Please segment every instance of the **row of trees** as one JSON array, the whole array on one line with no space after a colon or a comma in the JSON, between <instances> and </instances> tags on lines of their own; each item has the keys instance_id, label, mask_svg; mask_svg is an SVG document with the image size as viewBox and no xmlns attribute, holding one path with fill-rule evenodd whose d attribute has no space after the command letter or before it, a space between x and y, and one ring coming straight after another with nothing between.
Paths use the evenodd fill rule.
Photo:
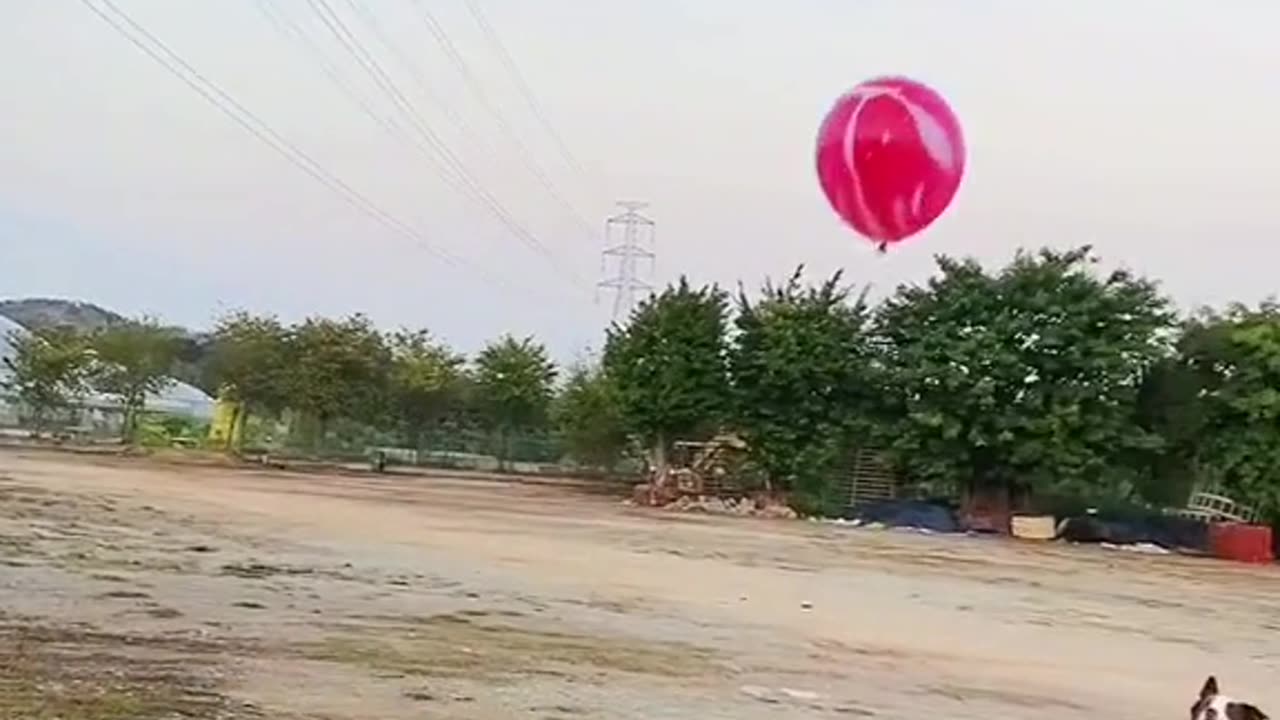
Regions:
<instances>
[{"instance_id":1,"label":"row of trees","mask_svg":"<svg viewBox=\"0 0 1280 720\"><path fill-rule=\"evenodd\" d=\"M503 455L513 435L554 432L566 453L585 464L610 467L635 446L660 466L673 442L730 430L746 439L752 463L763 479L813 510L833 504L836 471L856 446L887 450L910 479L942 491L1022 487L1040 495L1179 503L1194 484L1207 484L1272 513L1280 508L1280 308L1270 304L1180 318L1153 282L1124 271L1099 274L1089 248L1020 254L1006 267L990 272L974 261L939 258L937 274L923 286L905 286L877 305L843 283L839 274L813 284L797 273L754 294L680 281L645 301L628 320L609 329L600 363L559 373L540 343L503 337L468 360L425 332L381 333L360 315L341 320L314 318L289 327L272 318L235 313L219 322L198 373L202 385L238 398L246 414L273 416L287 410L314 421L321 439L336 419L392 429L407 443L422 447L439 427L469 424L492 432ZM67 402L87 376L137 411L146 392L155 390L178 352L167 330L146 322L111 328L84 339L58 330L21 342L13 362L14 388L29 406L49 408Z\"/></svg>"},{"instance_id":2,"label":"row of trees","mask_svg":"<svg viewBox=\"0 0 1280 720\"><path fill-rule=\"evenodd\" d=\"M1154 282L1122 270L1100 275L1090 248L1020 253L1008 266L992 273L973 261L939 257L937 274L922 286L905 286L876 306L841 283L839 274L817 285L804 284L800 273L754 297L678 283L641 306L626 325L610 329L603 365L625 424L660 454L669 440L725 427L741 433L765 476L812 507L832 504L836 470L855 446L886 449L909 479L946 493L990 488L1022 490L1046 498L1182 503L1195 485L1214 487L1273 516L1280 510L1280 308L1270 303L1180 318Z\"/></svg>"},{"instance_id":3,"label":"row of trees","mask_svg":"<svg viewBox=\"0 0 1280 720\"><path fill-rule=\"evenodd\" d=\"M150 322L125 324L88 335L82 335L69 328L49 328L33 334L13 333L8 339L14 354L3 359L9 374L4 387L30 411L36 430L43 430L59 411L67 410L91 389L117 398L123 411L123 431L128 438L133 436L147 397L171 383L167 376L178 356L179 344L177 334Z\"/></svg>"},{"instance_id":4,"label":"row of trees","mask_svg":"<svg viewBox=\"0 0 1280 720\"><path fill-rule=\"evenodd\" d=\"M408 444L423 448L428 433L446 423L487 428L497 436L502 453L514 433L540 428L552 417L558 372L544 347L530 339L503 338L485 347L471 363L424 331L381 333L361 314L342 319L312 318L291 327L273 318L235 312L219 321L203 353L184 358L189 341L181 332L147 319L113 325L85 335L61 327L10 336L14 352L6 361L9 372L8 390L28 409L38 430L61 412L79 404L90 389L116 398L124 413L123 438L133 440L148 397L166 390L178 373L214 394L235 402L239 410L235 425L242 430L251 416L278 418L287 410L310 426L312 445L322 445L337 420L392 431ZM564 403L580 403L588 381L585 372L571 375L561 394ZM241 435L233 429L228 442L236 442Z\"/></svg>"}]
</instances>

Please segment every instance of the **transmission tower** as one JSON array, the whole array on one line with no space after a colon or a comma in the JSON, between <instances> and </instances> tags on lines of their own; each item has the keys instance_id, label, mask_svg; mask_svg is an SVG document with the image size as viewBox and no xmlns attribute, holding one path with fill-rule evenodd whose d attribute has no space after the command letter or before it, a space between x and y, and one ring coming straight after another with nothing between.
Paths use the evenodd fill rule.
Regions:
<instances>
[{"instance_id":1,"label":"transmission tower","mask_svg":"<svg viewBox=\"0 0 1280 720\"><path fill-rule=\"evenodd\" d=\"M648 203L625 201L616 204L624 211L607 219L605 226L605 249L602 255L602 269L605 279L598 283L598 287L613 292L612 317L614 321L626 318L635 306L639 294L651 291L653 286L642 275L642 265L647 265L647 277L652 278L656 256L655 249L656 223L639 212Z\"/></svg>"}]
</instances>

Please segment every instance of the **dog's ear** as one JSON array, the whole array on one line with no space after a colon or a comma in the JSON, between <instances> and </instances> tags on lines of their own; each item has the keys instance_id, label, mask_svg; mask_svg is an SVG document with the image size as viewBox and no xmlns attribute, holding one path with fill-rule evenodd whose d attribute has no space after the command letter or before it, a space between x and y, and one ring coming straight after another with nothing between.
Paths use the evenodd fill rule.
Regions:
<instances>
[{"instance_id":1,"label":"dog's ear","mask_svg":"<svg viewBox=\"0 0 1280 720\"><path fill-rule=\"evenodd\" d=\"M1268 720L1267 716L1255 706L1247 703L1231 702L1226 705L1226 715L1229 720Z\"/></svg>"},{"instance_id":2,"label":"dog's ear","mask_svg":"<svg viewBox=\"0 0 1280 720\"><path fill-rule=\"evenodd\" d=\"M1206 680L1200 692L1200 698L1205 699L1219 694L1218 684L1215 676L1210 675Z\"/></svg>"}]
</instances>

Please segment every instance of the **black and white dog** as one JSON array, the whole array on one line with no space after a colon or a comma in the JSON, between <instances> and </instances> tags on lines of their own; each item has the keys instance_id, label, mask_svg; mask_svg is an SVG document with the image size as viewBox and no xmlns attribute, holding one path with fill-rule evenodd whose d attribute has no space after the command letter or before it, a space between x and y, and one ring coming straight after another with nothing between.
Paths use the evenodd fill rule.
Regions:
<instances>
[{"instance_id":1,"label":"black and white dog","mask_svg":"<svg viewBox=\"0 0 1280 720\"><path fill-rule=\"evenodd\" d=\"M1219 692L1218 684L1214 676L1209 676L1201 690L1199 697L1190 710L1191 720L1268 720L1268 716L1254 705L1236 700Z\"/></svg>"}]
</instances>

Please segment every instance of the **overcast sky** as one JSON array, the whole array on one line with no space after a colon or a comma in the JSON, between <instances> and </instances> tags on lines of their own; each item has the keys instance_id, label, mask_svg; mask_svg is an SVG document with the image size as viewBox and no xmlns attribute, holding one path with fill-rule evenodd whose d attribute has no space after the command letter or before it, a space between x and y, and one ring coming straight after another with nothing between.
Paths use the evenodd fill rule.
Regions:
<instances>
[{"instance_id":1,"label":"overcast sky","mask_svg":"<svg viewBox=\"0 0 1280 720\"><path fill-rule=\"evenodd\" d=\"M276 313L285 318L364 311L383 326L425 326L469 350L501 332L540 335L565 359L599 340L609 303L593 304L592 286L600 277L601 226L616 199L645 199L657 224L658 283L685 272L697 280L755 284L804 262L818 275L844 267L849 278L882 291L929 276L933 253L968 254L999 263L1021 246L1094 244L1104 259L1158 277L1181 305L1260 299L1274 292L1280 259L1280 89L1275 74L1280 65L1280 4L1266 0L645 0L477 0L582 170L573 169L528 107L463 0L327 0L417 113L418 120L466 168L471 194L445 182L412 129L394 136L360 108L394 119L395 106L326 28L307 0L271 0L286 23L296 23L315 48L271 23L258 0L112 0L122 10L338 179L411 228L412 238L390 231L284 160L123 39L78 0L7 0L0 9L0 296L52 295L90 300L127 314L147 313L200 328L231 307ZM934 227L883 258L836 222L813 176L812 144L820 118L837 95L861 79L887 73L914 75L951 100L966 129L970 169L953 207ZM395 50L378 42L367 17L382 27ZM448 265L420 244L462 259ZM457 53L449 56L429 20Z\"/></svg>"}]
</instances>

